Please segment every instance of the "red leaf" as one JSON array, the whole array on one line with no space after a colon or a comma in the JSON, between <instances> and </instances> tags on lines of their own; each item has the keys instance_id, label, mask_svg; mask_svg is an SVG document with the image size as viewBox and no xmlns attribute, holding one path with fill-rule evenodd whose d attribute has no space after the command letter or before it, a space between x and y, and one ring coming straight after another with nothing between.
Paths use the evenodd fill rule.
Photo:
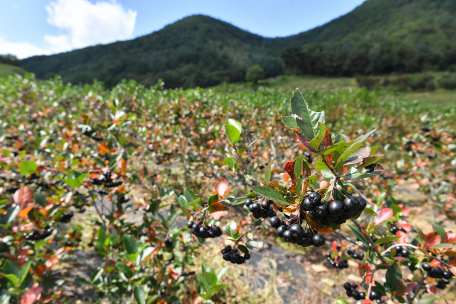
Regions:
<instances>
[{"instance_id":1,"label":"red leaf","mask_svg":"<svg viewBox=\"0 0 456 304\"><path fill-rule=\"evenodd\" d=\"M325 135L323 140L324 148L325 149L333 145L332 138L331 140L331 135L328 129L326 127ZM326 159L328 163L332 163L333 153L329 153L331 154L326 155Z\"/></svg>"},{"instance_id":2,"label":"red leaf","mask_svg":"<svg viewBox=\"0 0 456 304\"><path fill-rule=\"evenodd\" d=\"M28 290L24 293L21 299L21 304L31 304L35 302L39 294L41 293L42 289L43 288L36 287Z\"/></svg>"},{"instance_id":3,"label":"red leaf","mask_svg":"<svg viewBox=\"0 0 456 304\"><path fill-rule=\"evenodd\" d=\"M205 299L199 296L195 298L193 304L197 304L205 300Z\"/></svg>"},{"instance_id":4,"label":"red leaf","mask_svg":"<svg viewBox=\"0 0 456 304\"><path fill-rule=\"evenodd\" d=\"M22 210L26 208L33 200L33 195L31 191L28 187L25 186L16 191L13 196L14 202L19 205L20 205L21 209Z\"/></svg>"},{"instance_id":5,"label":"red leaf","mask_svg":"<svg viewBox=\"0 0 456 304\"><path fill-rule=\"evenodd\" d=\"M449 244L455 244L456 242L456 234L451 232L448 232L445 234L444 243Z\"/></svg>"},{"instance_id":6,"label":"red leaf","mask_svg":"<svg viewBox=\"0 0 456 304\"><path fill-rule=\"evenodd\" d=\"M407 232L411 232L412 231L412 227L411 226L407 221L403 220L399 220L397 226L404 228Z\"/></svg>"},{"instance_id":7,"label":"red leaf","mask_svg":"<svg viewBox=\"0 0 456 304\"><path fill-rule=\"evenodd\" d=\"M228 182L227 180L223 178L218 178L220 179L216 182L215 187L216 191L220 197L224 197L231 189L229 186Z\"/></svg>"},{"instance_id":8,"label":"red leaf","mask_svg":"<svg viewBox=\"0 0 456 304\"><path fill-rule=\"evenodd\" d=\"M105 154L110 152L109 148L105 146L102 144L101 143L98 147L99 153L101 154Z\"/></svg>"},{"instance_id":9,"label":"red leaf","mask_svg":"<svg viewBox=\"0 0 456 304\"><path fill-rule=\"evenodd\" d=\"M294 171L295 161L290 161L288 162L287 162L284 168L284 172L285 171L289 174L292 179L293 186L294 185L296 185L297 180Z\"/></svg>"},{"instance_id":10,"label":"red leaf","mask_svg":"<svg viewBox=\"0 0 456 304\"><path fill-rule=\"evenodd\" d=\"M334 260L335 263L338 264L341 262L342 258L340 256L336 256Z\"/></svg>"},{"instance_id":11,"label":"red leaf","mask_svg":"<svg viewBox=\"0 0 456 304\"><path fill-rule=\"evenodd\" d=\"M336 240L334 240L332 244L332 247L334 251L337 251L337 244L338 244Z\"/></svg>"},{"instance_id":12,"label":"red leaf","mask_svg":"<svg viewBox=\"0 0 456 304\"><path fill-rule=\"evenodd\" d=\"M400 262L404 262L405 260L405 258L403 257L395 257L396 260Z\"/></svg>"},{"instance_id":13,"label":"red leaf","mask_svg":"<svg viewBox=\"0 0 456 304\"><path fill-rule=\"evenodd\" d=\"M409 239L407 234L405 232L401 231L397 231L396 234L396 236L400 236L400 238L396 241L400 244L407 244Z\"/></svg>"},{"instance_id":14,"label":"red leaf","mask_svg":"<svg viewBox=\"0 0 456 304\"><path fill-rule=\"evenodd\" d=\"M431 232L426 235L425 245L422 247L425 249L429 249L429 248L441 243L441 238L439 234L435 232Z\"/></svg>"},{"instance_id":15,"label":"red leaf","mask_svg":"<svg viewBox=\"0 0 456 304\"><path fill-rule=\"evenodd\" d=\"M314 148L314 147L310 145L310 143L306 141L303 135L298 132L296 132L297 137L301 142L305 146L311 151L315 153L318 151Z\"/></svg>"},{"instance_id":16,"label":"red leaf","mask_svg":"<svg viewBox=\"0 0 456 304\"><path fill-rule=\"evenodd\" d=\"M216 211L216 212L209 214L209 216L215 218L213 219L218 220L222 217L228 214L228 212L226 211Z\"/></svg>"},{"instance_id":17,"label":"red leaf","mask_svg":"<svg viewBox=\"0 0 456 304\"><path fill-rule=\"evenodd\" d=\"M365 299L360 303L363 304L371 304L372 303L370 299Z\"/></svg>"},{"instance_id":18,"label":"red leaf","mask_svg":"<svg viewBox=\"0 0 456 304\"><path fill-rule=\"evenodd\" d=\"M410 214L411 210L410 212L410 209L409 209L402 204L399 204L399 205L402 209L402 215L406 217Z\"/></svg>"},{"instance_id":19,"label":"red leaf","mask_svg":"<svg viewBox=\"0 0 456 304\"><path fill-rule=\"evenodd\" d=\"M229 210L229 207L224 206L223 204L219 202L215 202L214 204L213 202L209 208L209 214L215 213L216 212Z\"/></svg>"},{"instance_id":20,"label":"red leaf","mask_svg":"<svg viewBox=\"0 0 456 304\"><path fill-rule=\"evenodd\" d=\"M406 292L409 293L413 292L416 287L417 289L417 284L415 283L408 283L406 286Z\"/></svg>"},{"instance_id":21,"label":"red leaf","mask_svg":"<svg viewBox=\"0 0 456 304\"><path fill-rule=\"evenodd\" d=\"M393 216L393 210L389 208L385 208L385 209L380 210L378 214L375 218L375 223L378 224L387 220Z\"/></svg>"}]
</instances>

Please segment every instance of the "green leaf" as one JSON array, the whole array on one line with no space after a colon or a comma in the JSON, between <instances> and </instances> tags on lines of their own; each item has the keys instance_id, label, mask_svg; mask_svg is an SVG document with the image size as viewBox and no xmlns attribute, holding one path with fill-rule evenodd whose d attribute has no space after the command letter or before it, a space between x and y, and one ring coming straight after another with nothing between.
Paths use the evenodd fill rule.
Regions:
<instances>
[{"instance_id":1,"label":"green leaf","mask_svg":"<svg viewBox=\"0 0 456 304\"><path fill-rule=\"evenodd\" d=\"M431 304L435 302L436 300L440 299L440 297L432 296L424 298L423 298L419 300L419 303L422 304Z\"/></svg>"},{"instance_id":2,"label":"green leaf","mask_svg":"<svg viewBox=\"0 0 456 304\"><path fill-rule=\"evenodd\" d=\"M47 206L46 205L46 198L43 194L39 193L34 193L33 195L36 203L43 207Z\"/></svg>"},{"instance_id":3,"label":"green leaf","mask_svg":"<svg viewBox=\"0 0 456 304\"><path fill-rule=\"evenodd\" d=\"M240 166L241 165L237 163L233 157L229 156L227 156L223 162L223 165L227 165L232 172L236 172L237 170Z\"/></svg>"},{"instance_id":4,"label":"green leaf","mask_svg":"<svg viewBox=\"0 0 456 304\"><path fill-rule=\"evenodd\" d=\"M31 174L35 173L36 169L37 171L38 165L33 161L22 161L19 166L19 167L21 174L25 176Z\"/></svg>"},{"instance_id":5,"label":"green leaf","mask_svg":"<svg viewBox=\"0 0 456 304\"><path fill-rule=\"evenodd\" d=\"M202 270L203 274L206 273L211 273L215 274L215 272L213 268L208 265L204 263L202 263Z\"/></svg>"},{"instance_id":6,"label":"green leaf","mask_svg":"<svg viewBox=\"0 0 456 304\"><path fill-rule=\"evenodd\" d=\"M6 274L11 274L15 275L18 279L22 277L21 271L20 270L16 264L12 261L8 259L7 259L4 264L3 267L3 273Z\"/></svg>"},{"instance_id":7,"label":"green leaf","mask_svg":"<svg viewBox=\"0 0 456 304\"><path fill-rule=\"evenodd\" d=\"M340 170L344 163L350 156L353 152L357 150L361 147L363 143L376 129L374 129L363 135L354 140L354 142L343 152L339 158L336 163L336 167L339 171L343 171L341 170Z\"/></svg>"},{"instance_id":8,"label":"green leaf","mask_svg":"<svg viewBox=\"0 0 456 304\"><path fill-rule=\"evenodd\" d=\"M323 177L331 179L335 177L331 171L329 170L321 170L321 172L323 176Z\"/></svg>"},{"instance_id":9,"label":"green leaf","mask_svg":"<svg viewBox=\"0 0 456 304\"><path fill-rule=\"evenodd\" d=\"M78 278L75 279L75 281L82 285L89 286L90 286L90 282L89 282L83 278L78 277Z\"/></svg>"},{"instance_id":10,"label":"green leaf","mask_svg":"<svg viewBox=\"0 0 456 304\"><path fill-rule=\"evenodd\" d=\"M440 225L433 223L432 225L434 232L438 233L439 234L441 238L441 242L444 242L445 238L445 234L446 234L444 229Z\"/></svg>"},{"instance_id":11,"label":"green leaf","mask_svg":"<svg viewBox=\"0 0 456 304\"><path fill-rule=\"evenodd\" d=\"M145 304L145 299L146 295L144 289L140 286L139 285L135 287L134 292L134 297L138 304Z\"/></svg>"},{"instance_id":12,"label":"green leaf","mask_svg":"<svg viewBox=\"0 0 456 304\"><path fill-rule=\"evenodd\" d=\"M136 240L129 235L125 234L123 237L123 241L124 247L126 250L128 254L133 254L137 252L138 246Z\"/></svg>"},{"instance_id":13,"label":"green leaf","mask_svg":"<svg viewBox=\"0 0 456 304\"><path fill-rule=\"evenodd\" d=\"M218 278L217 280L217 276L214 273L206 272L203 274L206 280L211 286L217 284Z\"/></svg>"},{"instance_id":14,"label":"green leaf","mask_svg":"<svg viewBox=\"0 0 456 304\"><path fill-rule=\"evenodd\" d=\"M283 124L288 128L293 130L298 129L298 124L297 126L296 118L292 116L283 116L282 119Z\"/></svg>"},{"instance_id":15,"label":"green leaf","mask_svg":"<svg viewBox=\"0 0 456 304\"><path fill-rule=\"evenodd\" d=\"M225 267L221 269L217 274L218 281L220 281L223 276L229 268L230 267Z\"/></svg>"},{"instance_id":16,"label":"green leaf","mask_svg":"<svg viewBox=\"0 0 456 304\"><path fill-rule=\"evenodd\" d=\"M276 190L266 186L253 186L252 189L255 193L268 199L285 205L289 205L290 203L277 191Z\"/></svg>"},{"instance_id":17,"label":"green leaf","mask_svg":"<svg viewBox=\"0 0 456 304\"><path fill-rule=\"evenodd\" d=\"M211 294L214 294L219 291L223 289L229 285L227 284L223 284L221 285L216 285L211 287Z\"/></svg>"},{"instance_id":18,"label":"green leaf","mask_svg":"<svg viewBox=\"0 0 456 304\"><path fill-rule=\"evenodd\" d=\"M390 289L391 290L395 290L397 286L401 282L402 278L402 275L400 267L395 263L393 263L388 269L385 276L386 280L386 284Z\"/></svg>"},{"instance_id":19,"label":"green leaf","mask_svg":"<svg viewBox=\"0 0 456 304\"><path fill-rule=\"evenodd\" d=\"M369 243L366 237L362 232L357 229L359 228L350 225L349 226L352 230L358 239L362 242L369 245Z\"/></svg>"},{"instance_id":20,"label":"green leaf","mask_svg":"<svg viewBox=\"0 0 456 304\"><path fill-rule=\"evenodd\" d=\"M325 123L325 112L315 112L310 110L307 105L301 92L297 89L293 94L291 101L291 106L293 113L299 116L296 120L298 126L304 136L308 142L315 138L318 133L316 129L319 122Z\"/></svg>"},{"instance_id":21,"label":"green leaf","mask_svg":"<svg viewBox=\"0 0 456 304\"><path fill-rule=\"evenodd\" d=\"M452 248L456 248L456 246L455 245L447 244L438 244L434 246L429 249L439 249Z\"/></svg>"},{"instance_id":22,"label":"green leaf","mask_svg":"<svg viewBox=\"0 0 456 304\"><path fill-rule=\"evenodd\" d=\"M199 198L199 196L195 194L192 190L188 189L187 188L184 192L184 197L186 198L187 202L192 202Z\"/></svg>"},{"instance_id":23,"label":"green leaf","mask_svg":"<svg viewBox=\"0 0 456 304\"><path fill-rule=\"evenodd\" d=\"M11 296L7 294L2 294L4 295L0 295L0 304L6 304L10 303L10 300Z\"/></svg>"},{"instance_id":24,"label":"green leaf","mask_svg":"<svg viewBox=\"0 0 456 304\"><path fill-rule=\"evenodd\" d=\"M223 227L223 229L229 236L233 238L236 232L237 225L235 221L232 220L231 223L228 224Z\"/></svg>"},{"instance_id":25,"label":"green leaf","mask_svg":"<svg viewBox=\"0 0 456 304\"><path fill-rule=\"evenodd\" d=\"M225 133L231 145L235 145L239 140L242 132L242 127L241 123L233 119L229 119L225 122L224 129Z\"/></svg>"},{"instance_id":26,"label":"green leaf","mask_svg":"<svg viewBox=\"0 0 456 304\"><path fill-rule=\"evenodd\" d=\"M334 304L350 304L342 297L338 297L334 302Z\"/></svg>"},{"instance_id":27,"label":"green leaf","mask_svg":"<svg viewBox=\"0 0 456 304\"><path fill-rule=\"evenodd\" d=\"M323 140L325 135L326 127L324 123L319 122L317 127L316 131L318 131L314 139L312 139L310 143L315 149L320 150L320 145Z\"/></svg>"},{"instance_id":28,"label":"green leaf","mask_svg":"<svg viewBox=\"0 0 456 304\"><path fill-rule=\"evenodd\" d=\"M25 279L29 272L31 265L31 261L27 261L22 267L20 270L21 276L20 284L22 284L22 283Z\"/></svg>"},{"instance_id":29,"label":"green leaf","mask_svg":"<svg viewBox=\"0 0 456 304\"><path fill-rule=\"evenodd\" d=\"M294 173L297 178L300 178L302 174L302 170L304 158L304 155L300 155L302 156L297 157L295 161L294 169Z\"/></svg>"},{"instance_id":30,"label":"green leaf","mask_svg":"<svg viewBox=\"0 0 456 304\"><path fill-rule=\"evenodd\" d=\"M130 267L129 267L125 264L121 262L116 262L115 267L120 271L128 278L132 278L133 276L133 272Z\"/></svg>"},{"instance_id":31,"label":"green leaf","mask_svg":"<svg viewBox=\"0 0 456 304\"><path fill-rule=\"evenodd\" d=\"M415 230L416 230L419 237L421 241L423 241L427 239L425 234L423 232L417 225L415 228Z\"/></svg>"},{"instance_id":32,"label":"green leaf","mask_svg":"<svg viewBox=\"0 0 456 304\"><path fill-rule=\"evenodd\" d=\"M147 247L143 250L142 250L140 254L138 256L136 265L140 263L147 257L152 253L155 248L153 247Z\"/></svg>"},{"instance_id":33,"label":"green leaf","mask_svg":"<svg viewBox=\"0 0 456 304\"><path fill-rule=\"evenodd\" d=\"M94 272L90 279L92 283L94 283L100 278L104 271L104 269L102 268L100 269L96 272Z\"/></svg>"},{"instance_id":34,"label":"green leaf","mask_svg":"<svg viewBox=\"0 0 456 304\"><path fill-rule=\"evenodd\" d=\"M302 186L304 182L304 179L302 178L297 178L296 187L297 192L297 196L300 197L302 193L301 194L302 188Z\"/></svg>"},{"instance_id":35,"label":"green leaf","mask_svg":"<svg viewBox=\"0 0 456 304\"><path fill-rule=\"evenodd\" d=\"M272 162L270 162L267 166L265 172L265 178L264 180L266 184L270 184L269 183L271 179L271 170Z\"/></svg>"},{"instance_id":36,"label":"green leaf","mask_svg":"<svg viewBox=\"0 0 456 304\"><path fill-rule=\"evenodd\" d=\"M0 271L0 275L1 275L7 279L13 286L16 286L19 282L20 279L15 275L13 274L9 274L1 273Z\"/></svg>"},{"instance_id":37,"label":"green leaf","mask_svg":"<svg viewBox=\"0 0 456 304\"><path fill-rule=\"evenodd\" d=\"M376 245L384 244L385 243L394 241L400 238L400 236L395 236L393 237L386 237L379 239L375 242L375 246Z\"/></svg>"},{"instance_id":38,"label":"green leaf","mask_svg":"<svg viewBox=\"0 0 456 304\"><path fill-rule=\"evenodd\" d=\"M79 185L78 180L73 178L66 178L68 179L64 179L64 182L69 186L73 188L77 188Z\"/></svg>"},{"instance_id":39,"label":"green leaf","mask_svg":"<svg viewBox=\"0 0 456 304\"><path fill-rule=\"evenodd\" d=\"M211 289L211 286L203 274L197 274L196 276L197 280L200 284L203 290L207 292L208 293L210 293Z\"/></svg>"},{"instance_id":40,"label":"green leaf","mask_svg":"<svg viewBox=\"0 0 456 304\"><path fill-rule=\"evenodd\" d=\"M348 141L348 137L343 134L339 134L337 135L336 136L334 142L334 143L345 142L343 141Z\"/></svg>"},{"instance_id":41,"label":"green leaf","mask_svg":"<svg viewBox=\"0 0 456 304\"><path fill-rule=\"evenodd\" d=\"M238 245L239 250L244 253L248 253L250 251L243 245Z\"/></svg>"},{"instance_id":42,"label":"green leaf","mask_svg":"<svg viewBox=\"0 0 456 304\"><path fill-rule=\"evenodd\" d=\"M10 206L10 207L6 212L6 214L0 214L0 224L4 225L7 224L11 223L16 217L19 213L21 208L20 207L19 205L15 204L14 204Z\"/></svg>"}]
</instances>

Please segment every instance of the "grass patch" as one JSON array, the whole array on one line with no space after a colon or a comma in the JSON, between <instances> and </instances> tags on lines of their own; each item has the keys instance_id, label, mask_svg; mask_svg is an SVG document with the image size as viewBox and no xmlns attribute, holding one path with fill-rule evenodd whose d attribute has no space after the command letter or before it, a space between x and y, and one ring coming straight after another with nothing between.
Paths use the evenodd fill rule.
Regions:
<instances>
[{"instance_id":1,"label":"grass patch","mask_svg":"<svg viewBox=\"0 0 456 304\"><path fill-rule=\"evenodd\" d=\"M0 63L0 78L6 77L11 75L18 74L22 76L25 75L26 71L23 68L11 65Z\"/></svg>"}]
</instances>

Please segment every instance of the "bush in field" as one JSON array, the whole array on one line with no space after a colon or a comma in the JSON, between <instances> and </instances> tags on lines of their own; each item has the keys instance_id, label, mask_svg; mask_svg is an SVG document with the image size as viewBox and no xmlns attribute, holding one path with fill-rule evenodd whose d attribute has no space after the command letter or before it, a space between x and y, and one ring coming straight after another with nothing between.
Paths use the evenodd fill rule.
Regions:
<instances>
[{"instance_id":1,"label":"bush in field","mask_svg":"<svg viewBox=\"0 0 456 304\"><path fill-rule=\"evenodd\" d=\"M456 75L449 75L442 77L439 81L439 86L445 89L450 90L456 90Z\"/></svg>"},{"instance_id":2,"label":"bush in field","mask_svg":"<svg viewBox=\"0 0 456 304\"><path fill-rule=\"evenodd\" d=\"M262 67L258 65L254 65L250 67L249 67L246 74L246 79L248 82L252 82L255 84L257 84L259 80L264 79L265 75L264 71Z\"/></svg>"},{"instance_id":3,"label":"bush in field","mask_svg":"<svg viewBox=\"0 0 456 304\"><path fill-rule=\"evenodd\" d=\"M267 224L284 240L304 247L325 245L325 234L334 233L344 240L339 246L335 242L327 260L337 269L344 268L349 258L359 261L363 285L346 284L347 296L383 301L387 298L410 303L428 293L424 300L444 297L456 265L454 258L455 235L439 225L433 225L435 231L426 233L406 222L410 210L391 196L394 179L385 178L393 173L396 177L410 169L409 175L431 180L422 182L423 191L431 195L436 210L454 218L454 189L449 186L454 183L454 135L444 130L433 130L427 123L419 133L408 134L420 109L391 102L380 104L375 95L364 90L336 95L310 93L306 96L327 111L311 112L300 92L294 92L290 108L282 93L261 88L253 95L216 95L210 90L170 91L158 85L148 90L134 82L118 84L110 93L98 83L85 87L63 85L59 78L45 82L12 77L0 83L0 109L4 115L0 119L0 303L23 303L67 301L73 296L94 304L106 298L109 302L170 303L227 302L223 278L226 268L217 271L204 263L197 273L189 268L197 260L200 246L212 238L226 237L234 243L221 249L220 255L228 265L248 263L255 240L251 233ZM62 274L78 250L91 251L102 262L89 276L70 277ZM364 144L372 138L378 145L404 149L408 154L392 161L395 172L386 172L379 162L383 159L378 146ZM231 205L243 205L246 217L242 226L234 222L221 224ZM241 197L230 196L230 186L247 186L250 191ZM452 113L432 117L436 125L445 117L451 130ZM344 224L349 224L355 237L344 235L338 229ZM393 113L411 124L403 125L387 118ZM349 135L378 125L377 133L370 131L363 135ZM136 208L140 217L127 221L129 210ZM377 269L386 269L386 283L378 276ZM185 225L176 223L180 216L190 221ZM412 280L405 279L406 268L413 274ZM206 199L201 191L215 189ZM83 295L74 288L75 284L84 290ZM292 109L292 116L279 117ZM284 165L284 172L279 172L277 164ZM264 151L270 151L274 158L265 156ZM299 154L289 162L291 152ZM347 241L357 247L348 249ZM281 120L293 133L282 127Z\"/></svg>"}]
</instances>

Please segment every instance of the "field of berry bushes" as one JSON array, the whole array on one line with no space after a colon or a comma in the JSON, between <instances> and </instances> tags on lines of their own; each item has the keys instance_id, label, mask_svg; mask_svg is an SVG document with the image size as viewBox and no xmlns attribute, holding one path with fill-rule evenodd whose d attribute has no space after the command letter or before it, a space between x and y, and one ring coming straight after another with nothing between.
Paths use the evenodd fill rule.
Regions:
<instances>
[{"instance_id":1,"label":"field of berry bushes","mask_svg":"<svg viewBox=\"0 0 456 304\"><path fill-rule=\"evenodd\" d=\"M150 89L126 80L108 91L101 83L79 86L65 84L60 80L38 81L30 75L0 79L0 269L0 303L258 303L448 303L456 301L456 224L456 108L439 109L379 96L365 89L327 93L260 88L250 93L222 93L207 89L167 90L160 83ZM277 288L274 274L284 265L290 266ZM297 267L316 263L327 270L316 267L305 277ZM299 281L307 295L287 296ZM267 277L261 285L249 279L255 274ZM321 279L336 281L329 287L317 287ZM256 271L259 264L268 265L269 272ZM398 195L411 187L415 190L404 197Z\"/></svg>"}]
</instances>

